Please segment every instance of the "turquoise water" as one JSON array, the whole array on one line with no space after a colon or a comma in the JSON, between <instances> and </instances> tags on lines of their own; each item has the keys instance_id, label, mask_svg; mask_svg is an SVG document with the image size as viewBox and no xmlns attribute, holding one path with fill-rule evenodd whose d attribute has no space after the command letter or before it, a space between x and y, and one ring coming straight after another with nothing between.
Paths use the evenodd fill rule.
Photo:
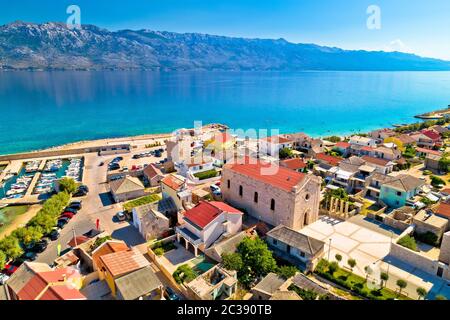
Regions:
<instances>
[{"instance_id":1,"label":"turquoise water","mask_svg":"<svg viewBox=\"0 0 450 320\"><path fill-rule=\"evenodd\" d=\"M175 72L171 73L139 72L67 72L0 72L0 154L13 153L44 148L81 140L164 132L183 127L193 127L193 121L201 120L205 123L218 122L226 124L232 128L278 129L282 132L293 132L302 131L315 136L354 133L399 123L414 122L413 115L448 106L450 102L450 72L311 72L284 73L258 72Z\"/></svg>"}]
</instances>

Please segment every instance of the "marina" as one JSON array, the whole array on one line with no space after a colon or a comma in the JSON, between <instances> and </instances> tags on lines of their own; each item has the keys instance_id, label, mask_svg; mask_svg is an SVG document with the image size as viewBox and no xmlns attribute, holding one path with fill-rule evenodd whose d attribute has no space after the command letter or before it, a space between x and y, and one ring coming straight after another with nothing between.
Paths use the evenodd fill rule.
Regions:
<instances>
[{"instance_id":1,"label":"marina","mask_svg":"<svg viewBox=\"0 0 450 320\"><path fill-rule=\"evenodd\" d=\"M18 174L7 173L2 182L0 182L0 199L15 199L22 198L26 193L29 187L34 176L34 173L27 173L27 165L23 165Z\"/></svg>"}]
</instances>

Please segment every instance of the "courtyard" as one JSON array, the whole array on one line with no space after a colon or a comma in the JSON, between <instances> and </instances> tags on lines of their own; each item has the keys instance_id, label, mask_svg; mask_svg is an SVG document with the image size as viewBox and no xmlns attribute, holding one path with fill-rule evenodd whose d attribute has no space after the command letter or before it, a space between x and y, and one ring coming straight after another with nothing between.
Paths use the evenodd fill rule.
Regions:
<instances>
[{"instance_id":1,"label":"courtyard","mask_svg":"<svg viewBox=\"0 0 450 320\"><path fill-rule=\"evenodd\" d=\"M404 294L414 299L418 297L416 291L417 288L422 287L428 291L431 298L438 294L450 297L450 289L446 281L423 272L414 267L401 262L389 256L390 246L391 241L396 241L399 235L395 230L390 230L381 225L370 222L362 217L357 216L345 222L328 217L322 216L317 222L302 229L301 233L305 234L325 242L325 253L324 258L335 262L337 253L342 256L341 267L348 267L347 263L348 259L352 259L356 260L356 265L352 272L360 276L366 277L365 267L370 266L373 268L374 266L382 272L386 272L390 275L386 286L393 290L397 289L396 283L398 279L403 279L409 284L404 291Z\"/></svg>"}]
</instances>

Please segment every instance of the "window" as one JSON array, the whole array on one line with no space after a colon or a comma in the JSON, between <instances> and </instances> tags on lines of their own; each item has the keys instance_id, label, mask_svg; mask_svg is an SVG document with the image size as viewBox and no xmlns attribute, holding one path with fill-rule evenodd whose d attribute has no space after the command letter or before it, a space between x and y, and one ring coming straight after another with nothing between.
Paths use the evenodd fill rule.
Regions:
<instances>
[{"instance_id":1,"label":"window","mask_svg":"<svg viewBox=\"0 0 450 320\"><path fill-rule=\"evenodd\" d=\"M271 201L271 210L274 211L275 209L275 201L273 198Z\"/></svg>"},{"instance_id":2,"label":"window","mask_svg":"<svg viewBox=\"0 0 450 320\"><path fill-rule=\"evenodd\" d=\"M258 203L259 197L258 193L256 191L254 194L254 202L257 203Z\"/></svg>"},{"instance_id":3,"label":"window","mask_svg":"<svg viewBox=\"0 0 450 320\"><path fill-rule=\"evenodd\" d=\"M231 185L231 181L229 180L228 179L227 184L228 189L230 189Z\"/></svg>"},{"instance_id":4,"label":"window","mask_svg":"<svg viewBox=\"0 0 450 320\"><path fill-rule=\"evenodd\" d=\"M241 186L239 186L239 196L241 196L242 198L243 194L243 187Z\"/></svg>"},{"instance_id":5,"label":"window","mask_svg":"<svg viewBox=\"0 0 450 320\"><path fill-rule=\"evenodd\" d=\"M275 239L272 240L272 241L274 245L278 245L278 241Z\"/></svg>"},{"instance_id":6,"label":"window","mask_svg":"<svg viewBox=\"0 0 450 320\"><path fill-rule=\"evenodd\" d=\"M402 196L402 192L397 192L397 196Z\"/></svg>"},{"instance_id":7,"label":"window","mask_svg":"<svg viewBox=\"0 0 450 320\"><path fill-rule=\"evenodd\" d=\"M305 253L301 251L300 252L300 256L303 258L305 258Z\"/></svg>"}]
</instances>

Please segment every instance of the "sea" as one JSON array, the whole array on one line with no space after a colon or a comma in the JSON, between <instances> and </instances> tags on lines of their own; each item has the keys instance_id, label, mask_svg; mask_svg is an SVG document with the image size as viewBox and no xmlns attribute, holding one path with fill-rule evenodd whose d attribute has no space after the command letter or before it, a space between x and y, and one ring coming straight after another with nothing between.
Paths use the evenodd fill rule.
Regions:
<instances>
[{"instance_id":1,"label":"sea","mask_svg":"<svg viewBox=\"0 0 450 320\"><path fill-rule=\"evenodd\" d=\"M206 72L88 71L65 71L43 72L0 72L0 155L41 149L78 141L85 140L170 132L179 128L192 128L197 120L203 123L222 123L233 129L277 130L281 133L304 132L313 136L347 135L400 124L416 122L415 115L438 109L446 108L450 102L450 72Z\"/></svg>"}]
</instances>

